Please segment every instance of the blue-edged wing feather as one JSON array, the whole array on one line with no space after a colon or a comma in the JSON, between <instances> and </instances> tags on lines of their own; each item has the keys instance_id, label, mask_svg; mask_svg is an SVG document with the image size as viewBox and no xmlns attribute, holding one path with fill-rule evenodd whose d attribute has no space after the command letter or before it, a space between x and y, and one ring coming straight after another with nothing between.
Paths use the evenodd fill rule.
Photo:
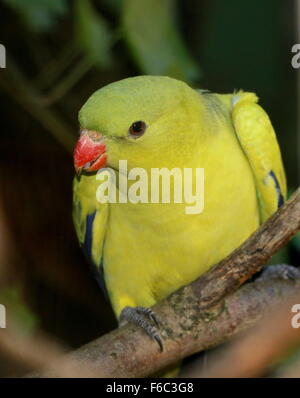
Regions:
<instances>
[{"instance_id":1,"label":"blue-edged wing feather","mask_svg":"<svg viewBox=\"0 0 300 398\"><path fill-rule=\"evenodd\" d=\"M90 264L98 282L107 297L107 291L105 287L104 275L103 258L102 252L105 235L108 210L108 204L102 204L97 200L96 193L99 182L96 180L96 176L83 176L79 179L75 176L73 187L73 219L78 239L83 250Z\"/></svg>"}]
</instances>

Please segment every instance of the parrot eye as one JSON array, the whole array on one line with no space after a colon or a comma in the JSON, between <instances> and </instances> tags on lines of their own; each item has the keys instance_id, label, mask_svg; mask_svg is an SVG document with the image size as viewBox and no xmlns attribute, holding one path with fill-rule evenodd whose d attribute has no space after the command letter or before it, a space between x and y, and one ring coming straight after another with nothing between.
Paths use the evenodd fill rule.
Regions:
<instances>
[{"instance_id":1,"label":"parrot eye","mask_svg":"<svg viewBox=\"0 0 300 398\"><path fill-rule=\"evenodd\" d=\"M143 135L147 127L146 123L142 121L136 121L130 126L129 131L129 135L134 138L138 138Z\"/></svg>"}]
</instances>

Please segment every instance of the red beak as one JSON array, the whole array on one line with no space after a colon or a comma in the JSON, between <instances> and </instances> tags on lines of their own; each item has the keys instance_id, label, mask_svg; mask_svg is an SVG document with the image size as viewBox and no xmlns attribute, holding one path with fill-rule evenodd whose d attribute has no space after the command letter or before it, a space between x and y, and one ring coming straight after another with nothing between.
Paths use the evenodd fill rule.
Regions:
<instances>
[{"instance_id":1,"label":"red beak","mask_svg":"<svg viewBox=\"0 0 300 398\"><path fill-rule=\"evenodd\" d=\"M93 172L98 170L106 166L107 161L106 150L106 146L103 138L101 134L95 131L86 130L82 130L74 150L74 163L75 171L79 177L83 171L89 172Z\"/></svg>"}]
</instances>

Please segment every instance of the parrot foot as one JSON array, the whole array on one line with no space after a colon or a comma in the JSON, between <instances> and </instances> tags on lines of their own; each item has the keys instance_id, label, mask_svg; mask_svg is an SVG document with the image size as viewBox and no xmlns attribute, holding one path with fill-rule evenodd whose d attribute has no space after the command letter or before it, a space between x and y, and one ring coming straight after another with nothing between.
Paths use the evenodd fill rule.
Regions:
<instances>
[{"instance_id":1,"label":"parrot foot","mask_svg":"<svg viewBox=\"0 0 300 398\"><path fill-rule=\"evenodd\" d=\"M257 281L263 281L271 279L272 279L295 280L300 279L300 269L296 267L290 265L284 264L280 264L276 265L266 266L263 270L262 274L257 278Z\"/></svg>"},{"instance_id":2,"label":"parrot foot","mask_svg":"<svg viewBox=\"0 0 300 398\"><path fill-rule=\"evenodd\" d=\"M142 328L152 340L155 340L158 344L162 353L163 350L163 345L162 340L157 330L159 326L159 321L155 313L150 308L142 307L143 306L132 307L126 306L122 311L120 315L119 322L120 326L122 326L128 322L131 322ZM154 323L157 327L152 325L150 322Z\"/></svg>"}]
</instances>

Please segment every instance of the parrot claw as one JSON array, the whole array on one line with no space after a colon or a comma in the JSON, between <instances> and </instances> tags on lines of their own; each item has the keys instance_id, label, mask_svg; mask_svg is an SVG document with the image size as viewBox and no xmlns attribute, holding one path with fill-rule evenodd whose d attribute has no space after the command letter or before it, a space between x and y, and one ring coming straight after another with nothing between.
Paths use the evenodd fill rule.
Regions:
<instances>
[{"instance_id":1,"label":"parrot claw","mask_svg":"<svg viewBox=\"0 0 300 398\"><path fill-rule=\"evenodd\" d=\"M137 325L143 329L151 339L156 341L160 347L161 353L163 350L163 345L162 340L157 331L156 327L150 324L149 320L153 322L159 328L160 323L154 311L149 308L143 307L142 306L132 307L126 306L122 311L120 315L119 322L120 326L121 326L128 322L131 322Z\"/></svg>"},{"instance_id":2,"label":"parrot claw","mask_svg":"<svg viewBox=\"0 0 300 398\"><path fill-rule=\"evenodd\" d=\"M159 327L160 326L160 322L159 322L158 318L154 312L151 308L141 307L143 306L137 306L139 307L135 307L135 308L137 312L146 316L152 321Z\"/></svg>"},{"instance_id":3,"label":"parrot claw","mask_svg":"<svg viewBox=\"0 0 300 398\"><path fill-rule=\"evenodd\" d=\"M271 279L272 279L295 280L300 279L300 269L297 268L293 266L285 264L280 264L276 265L266 266L263 270L262 274L258 277L257 281L263 281Z\"/></svg>"}]
</instances>

